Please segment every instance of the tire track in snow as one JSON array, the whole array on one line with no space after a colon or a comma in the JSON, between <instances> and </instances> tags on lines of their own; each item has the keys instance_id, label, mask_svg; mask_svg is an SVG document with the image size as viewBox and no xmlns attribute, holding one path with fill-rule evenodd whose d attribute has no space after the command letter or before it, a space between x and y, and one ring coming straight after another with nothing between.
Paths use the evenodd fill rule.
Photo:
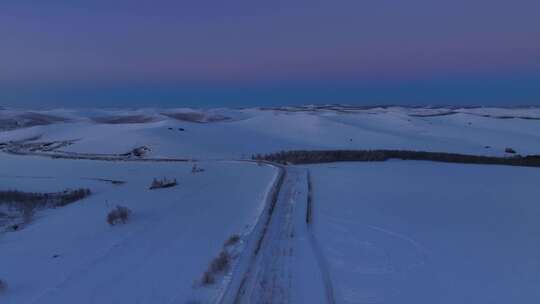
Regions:
<instances>
[{"instance_id":1,"label":"tire track in snow","mask_svg":"<svg viewBox=\"0 0 540 304\"><path fill-rule=\"evenodd\" d=\"M263 232L257 243L254 253L254 257L248 271L244 277L232 303L289 303L291 295L292 279L291 261L293 253L293 247L294 223L292 216L294 205L293 197L294 185L291 181L294 177L289 172L285 172L279 185L277 196L272 200L269 211L269 216L263 229Z\"/></svg>"},{"instance_id":2,"label":"tire track in snow","mask_svg":"<svg viewBox=\"0 0 540 304\"><path fill-rule=\"evenodd\" d=\"M325 292L327 303L332 304L336 303L335 299L335 295L333 286L327 261L321 249L315 236L313 224L313 196L311 176L309 170L307 173L307 183L308 187L307 202L306 223L308 227L308 234L311 246L316 258L322 277L325 289Z\"/></svg>"},{"instance_id":3,"label":"tire track in snow","mask_svg":"<svg viewBox=\"0 0 540 304\"><path fill-rule=\"evenodd\" d=\"M395 238L400 239L411 244L417 250L420 257L420 263L410 265L409 268L413 268L417 266L427 264L429 253L427 249L419 243L410 237L403 234L392 231L379 227L372 225L367 225L368 228L388 235Z\"/></svg>"},{"instance_id":4,"label":"tire track in snow","mask_svg":"<svg viewBox=\"0 0 540 304\"><path fill-rule=\"evenodd\" d=\"M231 284L219 303L293 303L293 297L295 280L303 279L302 274L294 271L299 271L295 264L295 259L304 259L309 257L298 255L295 251L302 242L300 238L311 244L304 243L308 251L313 251L313 265L319 268L322 283L316 287L324 290L321 294L320 302L335 303L333 289L326 263L311 229L308 225L311 221L310 212L311 196L309 192L310 185L306 171L297 168L289 169L278 165L278 167L283 173L276 185L268 209L267 218L263 218L264 225L251 241L255 243L251 251L246 247L247 254L251 255L244 272L236 272L234 280L240 281L236 284ZM313 290L302 290L302 292L310 292Z\"/></svg>"}]
</instances>

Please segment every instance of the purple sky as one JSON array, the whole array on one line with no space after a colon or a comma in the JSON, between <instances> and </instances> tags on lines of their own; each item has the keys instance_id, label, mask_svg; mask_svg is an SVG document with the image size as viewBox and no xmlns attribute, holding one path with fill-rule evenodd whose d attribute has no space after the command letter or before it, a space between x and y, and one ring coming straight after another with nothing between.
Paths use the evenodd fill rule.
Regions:
<instances>
[{"instance_id":1,"label":"purple sky","mask_svg":"<svg viewBox=\"0 0 540 304\"><path fill-rule=\"evenodd\" d=\"M221 1L213 0L122 0L118 1L18 0L0 2L0 103L15 106L47 103L78 106L107 101L120 105L165 103L181 105L185 103L220 103L220 96L226 101L242 103L292 102L297 103L322 102L452 103L456 102L540 104L540 0L458 0L448 1L426 0L276 0L272 1L240 0ZM78 98L84 94L93 98Z\"/></svg>"}]
</instances>

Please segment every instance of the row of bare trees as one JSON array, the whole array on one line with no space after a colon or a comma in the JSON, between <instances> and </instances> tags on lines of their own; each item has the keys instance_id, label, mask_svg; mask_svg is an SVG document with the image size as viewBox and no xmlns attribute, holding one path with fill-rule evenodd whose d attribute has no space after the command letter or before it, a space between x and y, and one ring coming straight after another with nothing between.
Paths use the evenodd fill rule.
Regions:
<instances>
[{"instance_id":1,"label":"row of bare trees","mask_svg":"<svg viewBox=\"0 0 540 304\"><path fill-rule=\"evenodd\" d=\"M36 207L59 207L64 206L82 199L90 195L91 191L86 188L79 188L81 189L67 190L61 192L47 193L27 192L12 190L0 191L0 204L16 205L17 204L28 204L33 205Z\"/></svg>"},{"instance_id":2,"label":"row of bare trees","mask_svg":"<svg viewBox=\"0 0 540 304\"><path fill-rule=\"evenodd\" d=\"M251 158L258 161L268 161L285 164L306 164L353 161L385 161L391 159L414 160L419 160L454 163L477 164L488 164L517 166L540 167L540 155L535 155L523 156L517 155L509 157L502 157L436 152L402 150L293 150L261 155L262 154L255 155Z\"/></svg>"}]
</instances>

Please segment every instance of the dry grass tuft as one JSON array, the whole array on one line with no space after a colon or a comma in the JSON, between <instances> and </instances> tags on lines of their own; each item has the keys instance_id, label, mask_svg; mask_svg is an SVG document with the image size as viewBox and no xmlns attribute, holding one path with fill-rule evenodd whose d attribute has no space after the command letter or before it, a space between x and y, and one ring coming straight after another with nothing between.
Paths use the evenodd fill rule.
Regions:
<instances>
[{"instance_id":1,"label":"dry grass tuft","mask_svg":"<svg viewBox=\"0 0 540 304\"><path fill-rule=\"evenodd\" d=\"M210 264L208 270L204 272L201 281L201 285L210 285L215 283L215 277L220 274L223 273L229 269L231 262L231 256L224 250L220 252L219 256L213 259Z\"/></svg>"},{"instance_id":2,"label":"dry grass tuft","mask_svg":"<svg viewBox=\"0 0 540 304\"><path fill-rule=\"evenodd\" d=\"M201 281L202 284L205 285L210 285L215 283L215 278L213 274L208 271L205 271L203 274Z\"/></svg>"},{"instance_id":3,"label":"dry grass tuft","mask_svg":"<svg viewBox=\"0 0 540 304\"><path fill-rule=\"evenodd\" d=\"M120 223L125 224L129 218L132 212L129 208L121 206L116 206L116 208L110 211L108 215L107 216L107 223L112 226Z\"/></svg>"},{"instance_id":4,"label":"dry grass tuft","mask_svg":"<svg viewBox=\"0 0 540 304\"><path fill-rule=\"evenodd\" d=\"M240 236L237 234L233 234L225 241L224 245L225 247L232 246L236 244L240 241Z\"/></svg>"},{"instance_id":5,"label":"dry grass tuft","mask_svg":"<svg viewBox=\"0 0 540 304\"><path fill-rule=\"evenodd\" d=\"M7 291L8 287L8 285L6 281L1 279L0 280L0 293L2 293L6 291Z\"/></svg>"},{"instance_id":6,"label":"dry grass tuft","mask_svg":"<svg viewBox=\"0 0 540 304\"><path fill-rule=\"evenodd\" d=\"M218 257L214 258L215 259L211 262L209 270L213 273L220 273L225 271L229 268L230 264L231 257L230 256L226 251L222 251L219 255Z\"/></svg>"}]
</instances>

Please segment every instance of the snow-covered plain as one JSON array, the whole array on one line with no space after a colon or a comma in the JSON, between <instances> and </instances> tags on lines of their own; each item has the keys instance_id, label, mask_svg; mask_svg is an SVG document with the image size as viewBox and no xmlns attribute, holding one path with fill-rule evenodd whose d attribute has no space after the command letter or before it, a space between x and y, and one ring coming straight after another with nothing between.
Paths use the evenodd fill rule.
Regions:
<instances>
[{"instance_id":1,"label":"snow-covered plain","mask_svg":"<svg viewBox=\"0 0 540 304\"><path fill-rule=\"evenodd\" d=\"M329 164L286 168L283 186L277 187L279 167L247 161L253 154L295 149L404 149L506 156L505 148L511 148L521 155L540 154L540 110L536 108L413 108L391 107L360 108L336 106L316 107L309 106L268 109L209 109L67 110L30 111L13 109L0 110L0 190L55 192L70 188L90 187L92 196L62 208L39 211L29 225L11 233L0 227L0 279L8 282L8 289L0 294L0 303L214 303L251 303L256 301L305 303L540 303L535 287L540 285L540 243L535 239L540 233L537 183L540 169L411 162ZM210 287L200 287L197 282L212 260L221 251L223 242L235 232L243 236L231 268ZM127 224L110 227L104 217L117 203L134 211ZM179 187L148 191L152 178L177 178ZM312 177L314 211L312 224L305 224L309 188L307 177ZM267 216L272 190L277 189L275 214ZM205 172L190 173L195 160ZM260 254L252 259L250 249L260 247ZM145 147L143 155L133 155L134 148ZM110 180L126 182L113 185Z\"/></svg>"},{"instance_id":2,"label":"snow-covered plain","mask_svg":"<svg viewBox=\"0 0 540 304\"><path fill-rule=\"evenodd\" d=\"M346 163L309 166L313 184L314 228L329 266L337 303L524 303L540 303L540 243L538 239L540 232L540 189L538 185L540 170L533 168L520 168L497 166L445 164L428 162L393 161L385 163Z\"/></svg>"},{"instance_id":3,"label":"snow-covered plain","mask_svg":"<svg viewBox=\"0 0 540 304\"><path fill-rule=\"evenodd\" d=\"M68 206L39 213L30 225L21 230L0 235L0 277L8 282L10 291L0 295L0 303L183 303L187 300L208 300L217 297L222 286L217 286L215 290L193 287L214 257L220 252L223 242L232 234L246 234L255 223L263 204L268 185L276 172L270 167L246 163L223 162L199 163L205 172L192 174L190 163L146 163L124 162L118 163L80 160L56 160L32 157L1 155L0 160L2 188L30 191L57 191L72 187L89 187L95 193L88 198ZM106 221L107 212L118 203L133 210L132 217L126 225L109 226ZM177 178L179 185L173 188L148 190L153 177ZM124 185L115 185L94 179L124 180Z\"/></svg>"}]
</instances>

